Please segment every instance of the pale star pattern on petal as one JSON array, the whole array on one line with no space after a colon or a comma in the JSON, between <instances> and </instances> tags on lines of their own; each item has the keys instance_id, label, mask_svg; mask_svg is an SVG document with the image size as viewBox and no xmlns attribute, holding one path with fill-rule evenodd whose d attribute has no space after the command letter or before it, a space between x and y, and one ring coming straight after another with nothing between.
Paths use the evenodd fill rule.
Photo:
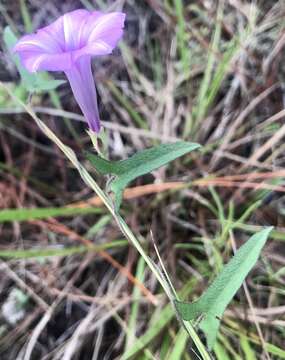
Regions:
<instances>
[{"instance_id":1,"label":"pale star pattern on petal","mask_svg":"<svg viewBox=\"0 0 285 360\"><path fill-rule=\"evenodd\" d=\"M100 121L98 109L95 84L92 76L91 61L91 56L100 56L110 54L116 46L118 41L122 38L125 19L125 14L121 12L104 13L99 11L90 12L84 9L80 9L65 14L49 25L37 31L36 33L24 36L19 40L14 48L14 52L18 53L22 64L31 72L35 72L39 70L52 71L64 71L69 81L76 100L80 107L88 124L90 129L96 132L100 132Z\"/></svg>"}]
</instances>

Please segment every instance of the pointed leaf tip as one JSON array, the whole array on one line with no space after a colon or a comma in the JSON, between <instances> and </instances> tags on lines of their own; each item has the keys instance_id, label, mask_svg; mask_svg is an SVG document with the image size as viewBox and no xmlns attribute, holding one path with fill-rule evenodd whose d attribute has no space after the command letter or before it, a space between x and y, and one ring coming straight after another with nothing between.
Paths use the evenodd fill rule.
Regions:
<instances>
[{"instance_id":1,"label":"pointed leaf tip","mask_svg":"<svg viewBox=\"0 0 285 360\"><path fill-rule=\"evenodd\" d=\"M199 325L206 335L208 347L211 349L214 345L220 323L220 320L226 308L242 284L244 280L257 261L263 247L264 246L273 227L268 227L253 235L245 244L240 247L232 258L224 267L210 286L196 302L190 303L176 301L175 304L178 311L183 320L189 321L194 319L203 314L203 318Z\"/></svg>"}]
</instances>

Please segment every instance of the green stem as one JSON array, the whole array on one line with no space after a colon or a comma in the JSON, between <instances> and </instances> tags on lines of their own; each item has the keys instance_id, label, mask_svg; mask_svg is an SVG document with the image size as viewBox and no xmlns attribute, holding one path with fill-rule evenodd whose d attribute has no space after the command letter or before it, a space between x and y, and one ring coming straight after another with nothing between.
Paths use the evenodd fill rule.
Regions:
<instances>
[{"instance_id":1,"label":"green stem","mask_svg":"<svg viewBox=\"0 0 285 360\"><path fill-rule=\"evenodd\" d=\"M10 95L12 99L25 109L28 114L32 117L39 127L51 141L55 143L76 168L84 182L98 195L117 223L124 236L132 243L149 267L164 290L173 306L176 313L178 315L174 305L175 298L172 293L172 292L159 269L146 253L138 240L129 227L119 214L117 214L111 201L104 192L98 185L82 164L78 160L73 150L62 143L60 139L39 119L30 106L26 105L11 92L4 84L0 82L1 87ZM185 328L188 332L200 353L203 360L211 360L211 358L202 342L201 341L191 323L184 321L179 317Z\"/></svg>"}]
</instances>

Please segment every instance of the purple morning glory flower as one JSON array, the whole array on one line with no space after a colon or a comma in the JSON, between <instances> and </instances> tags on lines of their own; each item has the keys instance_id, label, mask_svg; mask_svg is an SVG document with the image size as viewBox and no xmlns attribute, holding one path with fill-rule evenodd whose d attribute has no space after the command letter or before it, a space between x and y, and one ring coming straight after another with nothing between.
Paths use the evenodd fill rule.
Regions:
<instances>
[{"instance_id":1,"label":"purple morning glory flower","mask_svg":"<svg viewBox=\"0 0 285 360\"><path fill-rule=\"evenodd\" d=\"M91 130L98 132L100 131L100 122L97 101L96 89L92 75L91 62L91 57L110 54L122 37L125 18L125 14L120 12L103 13L98 11L90 12L84 9L80 9L65 14L49 25L39 30L34 34L23 36L14 47L14 51L19 54L22 64L31 72L35 72L39 70L54 71L64 71L69 81L75 97L86 119Z\"/></svg>"}]
</instances>

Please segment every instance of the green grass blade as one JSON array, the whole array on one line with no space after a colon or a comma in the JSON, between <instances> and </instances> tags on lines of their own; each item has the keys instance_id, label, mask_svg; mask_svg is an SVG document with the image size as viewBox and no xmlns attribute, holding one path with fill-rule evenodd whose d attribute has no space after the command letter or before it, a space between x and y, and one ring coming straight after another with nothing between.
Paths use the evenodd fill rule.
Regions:
<instances>
[{"instance_id":1,"label":"green grass blade","mask_svg":"<svg viewBox=\"0 0 285 360\"><path fill-rule=\"evenodd\" d=\"M266 350L270 353L277 356L277 359L285 359L285 350L278 347L273 344L267 343L265 345Z\"/></svg>"},{"instance_id":2,"label":"green grass blade","mask_svg":"<svg viewBox=\"0 0 285 360\"><path fill-rule=\"evenodd\" d=\"M167 359L168 360L174 360L181 359L187 345L188 335L184 328L181 328L178 333L174 340L174 346L170 354Z\"/></svg>"},{"instance_id":3,"label":"green grass blade","mask_svg":"<svg viewBox=\"0 0 285 360\"><path fill-rule=\"evenodd\" d=\"M147 331L147 332L136 341L134 343L122 357L121 360L127 360L131 358L145 348L163 329L170 321L175 315L175 314L171 305L167 305L165 308L160 311L160 315L158 320L157 318L156 321Z\"/></svg>"},{"instance_id":4,"label":"green grass blade","mask_svg":"<svg viewBox=\"0 0 285 360\"><path fill-rule=\"evenodd\" d=\"M35 258L56 257L63 256L63 257L72 255L79 254L91 251L98 251L126 246L128 245L127 240L119 240L111 242L100 245L88 246L82 246L62 248L48 248L44 249L40 248L35 249L11 250L0 250L0 258L9 259L28 259Z\"/></svg>"},{"instance_id":5,"label":"green grass blade","mask_svg":"<svg viewBox=\"0 0 285 360\"><path fill-rule=\"evenodd\" d=\"M197 113L194 115L198 122L203 118L206 112L207 108L207 94L211 85L212 76L216 60L216 53L218 50L221 34L221 22L223 14L223 10L222 6L219 6L217 14L217 19L214 33L213 34L212 40L208 54L208 59L206 68L202 82L200 86L198 97L197 108Z\"/></svg>"},{"instance_id":6,"label":"green grass blade","mask_svg":"<svg viewBox=\"0 0 285 360\"><path fill-rule=\"evenodd\" d=\"M216 342L214 348L214 352L216 356L217 360L231 360L228 354L222 344L218 342Z\"/></svg>"},{"instance_id":7,"label":"green grass blade","mask_svg":"<svg viewBox=\"0 0 285 360\"><path fill-rule=\"evenodd\" d=\"M171 346L172 342L169 334L166 333L163 338L160 350L160 359L167 359L167 355Z\"/></svg>"},{"instance_id":8,"label":"green grass blade","mask_svg":"<svg viewBox=\"0 0 285 360\"><path fill-rule=\"evenodd\" d=\"M183 69L186 74L190 72L190 50L188 44L186 27L184 15L184 8L183 1L181 0L175 0L174 2L176 13L178 25L177 34L177 42L181 60L183 65Z\"/></svg>"},{"instance_id":9,"label":"green grass blade","mask_svg":"<svg viewBox=\"0 0 285 360\"><path fill-rule=\"evenodd\" d=\"M111 220L111 216L109 215L104 215L91 227L90 227L85 235L85 237L89 239L90 238L96 234L107 225L109 224Z\"/></svg>"},{"instance_id":10,"label":"green grass blade","mask_svg":"<svg viewBox=\"0 0 285 360\"><path fill-rule=\"evenodd\" d=\"M20 7L21 13L25 27L25 31L29 33L32 32L33 28L31 18L28 10L27 5L25 0L20 0Z\"/></svg>"},{"instance_id":11,"label":"green grass blade","mask_svg":"<svg viewBox=\"0 0 285 360\"><path fill-rule=\"evenodd\" d=\"M71 255L83 253L88 251L88 247L84 246L78 246L80 247L60 248L35 249L27 250L0 250L0 258L13 259L21 259L40 258L60 256L69 256Z\"/></svg>"},{"instance_id":12,"label":"green grass blade","mask_svg":"<svg viewBox=\"0 0 285 360\"><path fill-rule=\"evenodd\" d=\"M245 360L257 360L255 353L248 340L246 336L241 335L240 338L240 345L242 349L245 356Z\"/></svg>"},{"instance_id":13,"label":"green grass blade","mask_svg":"<svg viewBox=\"0 0 285 360\"><path fill-rule=\"evenodd\" d=\"M38 219L41 219L60 216L67 217L78 215L95 214L101 214L103 210L99 208L92 207L80 208L64 207L59 208L35 208L27 209L29 208L13 209L8 209L0 211L0 223L6 222L19 221L26 221Z\"/></svg>"},{"instance_id":14,"label":"green grass blade","mask_svg":"<svg viewBox=\"0 0 285 360\"><path fill-rule=\"evenodd\" d=\"M171 304L168 304L161 310L154 314L153 318L149 321L150 325L147 331L133 343L133 345L129 347L128 351L122 356L121 360L127 360L132 358L144 349L148 345L149 345L152 340L156 338L170 321L175 317L175 313ZM187 283L183 288L180 293L181 296L186 296L191 290L193 286L197 279L193 279Z\"/></svg>"},{"instance_id":15,"label":"green grass blade","mask_svg":"<svg viewBox=\"0 0 285 360\"><path fill-rule=\"evenodd\" d=\"M132 296L134 300L132 304L130 316L128 326L128 332L126 338L125 351L126 353L128 349L134 341L136 337L136 328L137 318L139 310L139 306L141 294L140 290L138 287L134 287ZM141 257L138 262L137 269L135 276L142 284L144 279L145 262L143 258Z\"/></svg>"}]
</instances>

